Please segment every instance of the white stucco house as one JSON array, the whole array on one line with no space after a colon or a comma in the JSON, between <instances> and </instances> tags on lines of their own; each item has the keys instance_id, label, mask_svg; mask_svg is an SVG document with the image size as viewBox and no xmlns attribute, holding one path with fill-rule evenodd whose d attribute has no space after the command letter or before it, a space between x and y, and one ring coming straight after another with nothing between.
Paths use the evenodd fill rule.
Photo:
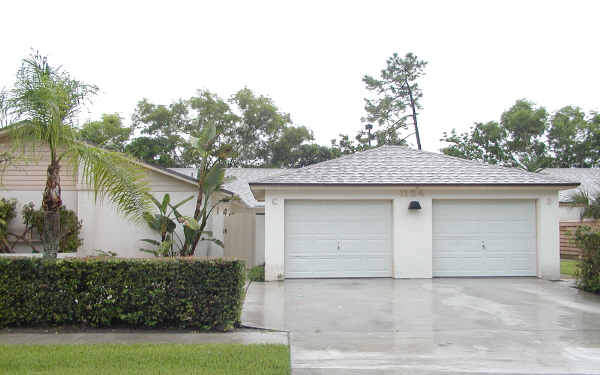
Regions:
<instances>
[{"instance_id":1,"label":"white stucco house","mask_svg":"<svg viewBox=\"0 0 600 375\"><path fill-rule=\"evenodd\" d=\"M265 255L266 281L289 278L354 277L429 278L439 276L536 276L551 280L560 278L559 231L559 191L576 187L579 182L511 168L501 167L398 146L385 146L298 169L285 171L249 184L256 201L265 201Z\"/></svg>"},{"instance_id":2,"label":"white stucco house","mask_svg":"<svg viewBox=\"0 0 600 375\"><path fill-rule=\"evenodd\" d=\"M234 177L217 195L236 195L241 198L221 207L210 217L207 230L213 231L213 236L225 242L224 249L209 241L199 243L196 255L221 256L231 256L245 260L248 267L264 263L264 204L256 201L250 191L248 185L248 180L259 179L282 171L275 169L227 169L226 175ZM113 252L122 257L147 257L152 255L139 250L150 246L140 240L144 238L158 239L158 234L154 232L144 223L134 223L120 215L109 202L95 201L94 194L90 187L84 184L67 164L61 170L61 180L63 204L67 208L74 211L83 224L81 235L84 244L78 249L78 256L88 256L99 255L97 250ZM23 205L32 202L39 208L46 179L46 171L49 161L47 149L43 147L36 147L25 154L25 161L19 159L5 167L0 174L0 197L18 199L17 215L8 229L20 234L24 226L20 213ZM167 192L171 197L171 202L175 203L191 196L196 196L197 184L193 169L166 169L139 162L139 166L145 173L149 190L160 201ZM10 151L10 137L8 132L0 132L0 151ZM179 209L185 215L193 215L196 199L192 199ZM19 252L32 252L31 248L25 244L19 244L15 250Z\"/></svg>"},{"instance_id":3,"label":"white stucco house","mask_svg":"<svg viewBox=\"0 0 600 375\"><path fill-rule=\"evenodd\" d=\"M573 195L579 192L585 192L594 198L600 195L600 168L546 168L541 173L563 179L571 180L580 182L580 186L575 188L561 191L559 196L560 216L560 221L572 221L581 219L582 208L571 204Z\"/></svg>"}]
</instances>

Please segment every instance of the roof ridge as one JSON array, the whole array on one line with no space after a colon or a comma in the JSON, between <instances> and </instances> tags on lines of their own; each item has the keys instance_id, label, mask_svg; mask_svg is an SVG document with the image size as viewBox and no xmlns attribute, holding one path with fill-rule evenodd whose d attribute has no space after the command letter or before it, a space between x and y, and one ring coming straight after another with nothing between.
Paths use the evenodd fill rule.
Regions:
<instances>
[{"instance_id":1,"label":"roof ridge","mask_svg":"<svg viewBox=\"0 0 600 375\"><path fill-rule=\"evenodd\" d=\"M338 162L341 160L345 160L354 157L358 155L363 154L382 148L384 146L379 146L377 147L349 154L345 154L337 158L332 159L313 164L299 168L293 168L287 169L278 176L281 177L287 177L288 172L290 174L301 173L298 171L303 171L312 169L316 167L331 163ZM252 182L261 182L262 180L270 178L274 176L268 176Z\"/></svg>"},{"instance_id":2,"label":"roof ridge","mask_svg":"<svg viewBox=\"0 0 600 375\"><path fill-rule=\"evenodd\" d=\"M461 158L456 156L439 153L423 150L418 150L410 149L411 151L427 153L428 154L443 158L456 160L458 161L465 162L491 168L509 170L520 173L524 175L534 175L539 176L544 174L536 172L527 171L523 169L517 167L513 167L496 164L493 164L478 160L468 159ZM570 182L566 180L559 178L553 176L549 179L560 181L567 182Z\"/></svg>"},{"instance_id":3,"label":"roof ridge","mask_svg":"<svg viewBox=\"0 0 600 375\"><path fill-rule=\"evenodd\" d=\"M572 178L564 178L526 171L519 168L487 163L479 160L471 160L436 152L417 150L402 145L384 145L297 169L293 169L252 181L251 184L376 184L412 184L420 185L455 184L491 184L508 185L512 184L535 185L578 185Z\"/></svg>"}]
</instances>

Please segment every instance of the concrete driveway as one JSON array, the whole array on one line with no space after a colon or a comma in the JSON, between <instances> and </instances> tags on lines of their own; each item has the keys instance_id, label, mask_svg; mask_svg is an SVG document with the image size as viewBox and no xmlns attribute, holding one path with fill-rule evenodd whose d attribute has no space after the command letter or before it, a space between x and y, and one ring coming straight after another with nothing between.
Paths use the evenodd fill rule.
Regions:
<instances>
[{"instance_id":1,"label":"concrete driveway","mask_svg":"<svg viewBox=\"0 0 600 375\"><path fill-rule=\"evenodd\" d=\"M476 373L513 374L600 374L600 297L573 289L571 282L552 282L531 278L483 278L475 279L456 278L425 280L359 279L287 280L283 282L253 283L249 288L242 319L246 325L289 331L291 340L293 374L442 374Z\"/></svg>"}]
</instances>

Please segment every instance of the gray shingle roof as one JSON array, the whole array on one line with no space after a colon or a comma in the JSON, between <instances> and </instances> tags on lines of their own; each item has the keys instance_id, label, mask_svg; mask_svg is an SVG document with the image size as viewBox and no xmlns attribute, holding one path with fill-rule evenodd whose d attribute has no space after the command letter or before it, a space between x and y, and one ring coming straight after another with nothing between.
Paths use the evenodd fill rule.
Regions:
<instances>
[{"instance_id":1,"label":"gray shingle roof","mask_svg":"<svg viewBox=\"0 0 600 375\"><path fill-rule=\"evenodd\" d=\"M577 181L581 183L579 187L572 189L560 191L560 202L569 202L574 194L580 191L586 192L594 197L600 194L600 168L549 168L542 171L541 173L553 176L559 178Z\"/></svg>"},{"instance_id":2,"label":"gray shingle roof","mask_svg":"<svg viewBox=\"0 0 600 375\"><path fill-rule=\"evenodd\" d=\"M251 181L260 179L277 174L282 173L286 169L264 168L226 168L226 176L236 177L231 181L223 186L228 191L232 192L240 197L241 201L250 207L260 207L264 206L264 202L258 202L250 190L248 183ZM188 176L191 178L196 179L196 168L169 168L174 172Z\"/></svg>"},{"instance_id":3,"label":"gray shingle roof","mask_svg":"<svg viewBox=\"0 0 600 375\"><path fill-rule=\"evenodd\" d=\"M578 183L538 173L532 173L513 168L502 167L425 151L418 151L402 146L384 146L304 167L299 169L288 170L279 174L251 182L251 186L262 185L405 185L411 186L420 185L566 185L576 185Z\"/></svg>"}]
</instances>

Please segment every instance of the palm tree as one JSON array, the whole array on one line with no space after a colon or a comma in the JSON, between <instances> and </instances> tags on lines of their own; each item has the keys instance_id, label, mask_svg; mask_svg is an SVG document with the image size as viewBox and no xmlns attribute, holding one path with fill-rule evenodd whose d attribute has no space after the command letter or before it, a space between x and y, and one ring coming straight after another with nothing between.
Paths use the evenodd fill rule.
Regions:
<instances>
[{"instance_id":1,"label":"palm tree","mask_svg":"<svg viewBox=\"0 0 600 375\"><path fill-rule=\"evenodd\" d=\"M49 65L46 57L34 53L29 57L23 60L14 88L9 91L0 113L11 116L10 132L15 149L19 149L43 147L42 151L49 151L50 160L47 170L47 179L42 198L42 208L45 213L45 221L42 236L44 255L55 258L58 251L60 227L59 209L62 205L60 173L61 167L65 164L72 168L74 176L81 175L81 182L90 186L94 192L96 200L108 198L124 216L139 220L148 206L147 189L143 179L143 173L135 162L123 154L103 150L80 141L74 119L85 102L99 91L97 87L74 79L60 68Z\"/></svg>"},{"instance_id":2,"label":"palm tree","mask_svg":"<svg viewBox=\"0 0 600 375\"><path fill-rule=\"evenodd\" d=\"M600 193L595 197L585 191L579 191L572 195L570 200L572 204L583 208L581 215L581 219L587 218L596 219L600 219Z\"/></svg>"}]
</instances>

